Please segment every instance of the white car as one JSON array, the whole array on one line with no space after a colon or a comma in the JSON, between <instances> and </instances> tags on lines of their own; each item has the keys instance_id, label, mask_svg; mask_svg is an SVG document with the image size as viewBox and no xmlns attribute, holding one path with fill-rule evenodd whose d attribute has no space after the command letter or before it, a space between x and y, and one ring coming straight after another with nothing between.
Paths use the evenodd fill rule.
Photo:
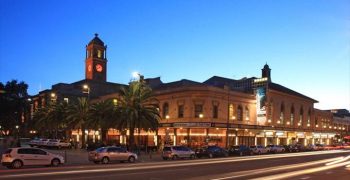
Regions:
<instances>
[{"instance_id":1,"label":"white car","mask_svg":"<svg viewBox=\"0 0 350 180\"><path fill-rule=\"evenodd\" d=\"M285 148L283 146L277 145L268 145L267 148L269 151L269 152L274 153L280 153L285 152Z\"/></svg>"},{"instance_id":2,"label":"white car","mask_svg":"<svg viewBox=\"0 0 350 180\"><path fill-rule=\"evenodd\" d=\"M260 154L258 155L263 154L269 153L269 149L263 146L259 145L255 146L250 146L250 148L254 154Z\"/></svg>"},{"instance_id":3,"label":"white car","mask_svg":"<svg viewBox=\"0 0 350 180\"><path fill-rule=\"evenodd\" d=\"M71 143L67 142L63 140L54 139L50 139L46 146L49 147L61 149L62 148L69 148L71 147Z\"/></svg>"},{"instance_id":4,"label":"white car","mask_svg":"<svg viewBox=\"0 0 350 180\"><path fill-rule=\"evenodd\" d=\"M62 155L53 154L44 150L37 148L11 148L7 150L6 150L2 156L1 162L3 166L5 166L8 168L13 168L18 169L22 167L22 166L33 165L44 165L59 166L59 165L64 163L65 161Z\"/></svg>"},{"instance_id":5,"label":"white car","mask_svg":"<svg viewBox=\"0 0 350 180\"><path fill-rule=\"evenodd\" d=\"M43 139L34 139L32 140L28 143L31 147L38 146L39 142Z\"/></svg>"},{"instance_id":6,"label":"white car","mask_svg":"<svg viewBox=\"0 0 350 180\"><path fill-rule=\"evenodd\" d=\"M38 147L46 147L48 142L51 140L49 139L41 139L37 144Z\"/></svg>"}]
</instances>

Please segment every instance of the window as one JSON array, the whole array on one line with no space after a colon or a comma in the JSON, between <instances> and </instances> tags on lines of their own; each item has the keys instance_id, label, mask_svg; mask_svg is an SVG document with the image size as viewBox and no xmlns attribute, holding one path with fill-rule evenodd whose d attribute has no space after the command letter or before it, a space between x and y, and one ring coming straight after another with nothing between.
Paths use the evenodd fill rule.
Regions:
<instances>
[{"instance_id":1,"label":"window","mask_svg":"<svg viewBox=\"0 0 350 180\"><path fill-rule=\"evenodd\" d=\"M102 57L102 51L101 50L97 50L97 57L100 58Z\"/></svg>"},{"instance_id":2,"label":"window","mask_svg":"<svg viewBox=\"0 0 350 180\"><path fill-rule=\"evenodd\" d=\"M302 126L303 124L303 108L301 107L299 115L299 121L298 126Z\"/></svg>"},{"instance_id":3,"label":"window","mask_svg":"<svg viewBox=\"0 0 350 180\"><path fill-rule=\"evenodd\" d=\"M195 118L199 118L200 116L203 112L203 105L195 105Z\"/></svg>"},{"instance_id":4,"label":"window","mask_svg":"<svg viewBox=\"0 0 350 180\"><path fill-rule=\"evenodd\" d=\"M166 118L168 116L169 112L169 107L168 103L164 103L163 106L163 118Z\"/></svg>"},{"instance_id":5,"label":"window","mask_svg":"<svg viewBox=\"0 0 350 180\"><path fill-rule=\"evenodd\" d=\"M217 105L213 105L213 118L218 118L218 106Z\"/></svg>"},{"instance_id":6,"label":"window","mask_svg":"<svg viewBox=\"0 0 350 180\"><path fill-rule=\"evenodd\" d=\"M237 108L237 119L238 121L242 121L243 117L242 117L243 115L242 111L242 107L239 105Z\"/></svg>"},{"instance_id":7,"label":"window","mask_svg":"<svg viewBox=\"0 0 350 180\"><path fill-rule=\"evenodd\" d=\"M178 118L183 118L184 116L184 105L179 105L178 108Z\"/></svg>"},{"instance_id":8,"label":"window","mask_svg":"<svg viewBox=\"0 0 350 180\"><path fill-rule=\"evenodd\" d=\"M273 118L273 103L271 100L270 103L268 105L268 122L271 122Z\"/></svg>"},{"instance_id":9,"label":"window","mask_svg":"<svg viewBox=\"0 0 350 180\"><path fill-rule=\"evenodd\" d=\"M311 110L309 108L308 114L307 121L307 125L309 128L311 121Z\"/></svg>"},{"instance_id":10,"label":"window","mask_svg":"<svg viewBox=\"0 0 350 180\"><path fill-rule=\"evenodd\" d=\"M249 109L246 105L245 110L245 120L248 121L249 121L250 117L250 114Z\"/></svg>"},{"instance_id":11,"label":"window","mask_svg":"<svg viewBox=\"0 0 350 180\"><path fill-rule=\"evenodd\" d=\"M280 124L284 124L284 105L282 102L280 112Z\"/></svg>"},{"instance_id":12,"label":"window","mask_svg":"<svg viewBox=\"0 0 350 180\"><path fill-rule=\"evenodd\" d=\"M233 104L230 104L229 107L229 118L233 120L235 119L234 112L234 108Z\"/></svg>"},{"instance_id":13,"label":"window","mask_svg":"<svg viewBox=\"0 0 350 180\"><path fill-rule=\"evenodd\" d=\"M67 98L62 99L64 100L64 102L68 104L69 103L69 99Z\"/></svg>"},{"instance_id":14,"label":"window","mask_svg":"<svg viewBox=\"0 0 350 180\"><path fill-rule=\"evenodd\" d=\"M294 106L292 106L291 109L290 120L290 124L293 125L294 125Z\"/></svg>"}]
</instances>

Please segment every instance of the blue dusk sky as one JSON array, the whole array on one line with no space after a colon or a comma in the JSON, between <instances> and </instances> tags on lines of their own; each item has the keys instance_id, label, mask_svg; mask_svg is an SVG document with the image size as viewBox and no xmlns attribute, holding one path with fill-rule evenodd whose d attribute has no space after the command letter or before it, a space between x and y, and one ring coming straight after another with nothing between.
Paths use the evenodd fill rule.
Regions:
<instances>
[{"instance_id":1,"label":"blue dusk sky","mask_svg":"<svg viewBox=\"0 0 350 180\"><path fill-rule=\"evenodd\" d=\"M186 79L202 82L215 75L236 79L253 76L260 77L262 68L266 61L272 70L272 81L285 86L319 101L315 106L322 109L339 108L350 109L350 0L185 0L142 0L138 1L124 0L105 1L98 0L0 0L0 82L4 83L13 79L29 83L29 93L33 95L60 82L71 83L85 78L85 46L97 32L108 47L107 51L108 65L107 78L109 82L129 83L133 71L138 71L147 78L160 76L163 82L168 82Z\"/></svg>"}]
</instances>

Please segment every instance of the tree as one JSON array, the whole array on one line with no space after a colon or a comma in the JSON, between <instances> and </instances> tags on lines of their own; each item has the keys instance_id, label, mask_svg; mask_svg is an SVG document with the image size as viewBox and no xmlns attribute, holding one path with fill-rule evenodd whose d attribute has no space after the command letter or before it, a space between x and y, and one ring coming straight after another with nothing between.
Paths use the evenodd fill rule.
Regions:
<instances>
[{"instance_id":1,"label":"tree","mask_svg":"<svg viewBox=\"0 0 350 180\"><path fill-rule=\"evenodd\" d=\"M129 83L129 86L121 89L120 96L120 103L118 103L118 107L120 112L120 120L118 124L118 129L121 130L128 128L130 132L129 139L129 146L133 147L135 145L134 134L135 128L155 131L158 127L160 118L157 108L156 104L157 100L152 96L152 89L145 84L141 77L140 81L134 81Z\"/></svg>"},{"instance_id":2,"label":"tree","mask_svg":"<svg viewBox=\"0 0 350 180\"><path fill-rule=\"evenodd\" d=\"M85 138L85 134L86 124L88 122L89 118L89 114L90 106L87 99L85 98L78 98L78 100L77 102L70 105L67 111L67 118L66 116L67 122L67 126L71 128L73 128L80 127L80 128L82 132L82 142L81 140L82 145L81 148L86 148Z\"/></svg>"},{"instance_id":3,"label":"tree","mask_svg":"<svg viewBox=\"0 0 350 180\"><path fill-rule=\"evenodd\" d=\"M0 125L2 130L11 132L8 135L14 135L16 125L20 127L27 119L29 112L28 94L27 92L28 86L24 81L18 82L17 80L7 81L6 85L0 83Z\"/></svg>"},{"instance_id":4,"label":"tree","mask_svg":"<svg viewBox=\"0 0 350 180\"><path fill-rule=\"evenodd\" d=\"M117 125L118 117L119 117L118 112L116 106L113 102L112 100L105 100L107 101L102 101L92 104L89 113L89 120L87 123L87 127L96 130L101 129L102 140L105 144L107 137L106 139L108 129Z\"/></svg>"}]
</instances>

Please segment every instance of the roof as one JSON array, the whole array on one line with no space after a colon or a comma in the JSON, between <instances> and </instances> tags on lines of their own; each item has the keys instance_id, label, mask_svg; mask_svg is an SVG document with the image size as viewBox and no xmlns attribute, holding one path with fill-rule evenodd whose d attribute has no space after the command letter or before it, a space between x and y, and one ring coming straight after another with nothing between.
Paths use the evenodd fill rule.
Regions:
<instances>
[{"instance_id":1,"label":"roof","mask_svg":"<svg viewBox=\"0 0 350 180\"><path fill-rule=\"evenodd\" d=\"M306 99L316 102L318 102L318 101L302 94L285 87L281 85L274 83L270 82L268 85L268 88L271 89L282 92L288 94L292 95Z\"/></svg>"},{"instance_id":2,"label":"roof","mask_svg":"<svg viewBox=\"0 0 350 180\"><path fill-rule=\"evenodd\" d=\"M185 79L183 79L179 81L176 81L168 83L164 83L157 85L159 86L154 87L155 90L159 90L175 88L179 87L198 86L206 86L205 84L198 82Z\"/></svg>"},{"instance_id":3,"label":"roof","mask_svg":"<svg viewBox=\"0 0 350 180\"><path fill-rule=\"evenodd\" d=\"M97 33L95 33L95 37L90 41L88 45L93 44L104 46L104 42L99 38Z\"/></svg>"}]
</instances>

